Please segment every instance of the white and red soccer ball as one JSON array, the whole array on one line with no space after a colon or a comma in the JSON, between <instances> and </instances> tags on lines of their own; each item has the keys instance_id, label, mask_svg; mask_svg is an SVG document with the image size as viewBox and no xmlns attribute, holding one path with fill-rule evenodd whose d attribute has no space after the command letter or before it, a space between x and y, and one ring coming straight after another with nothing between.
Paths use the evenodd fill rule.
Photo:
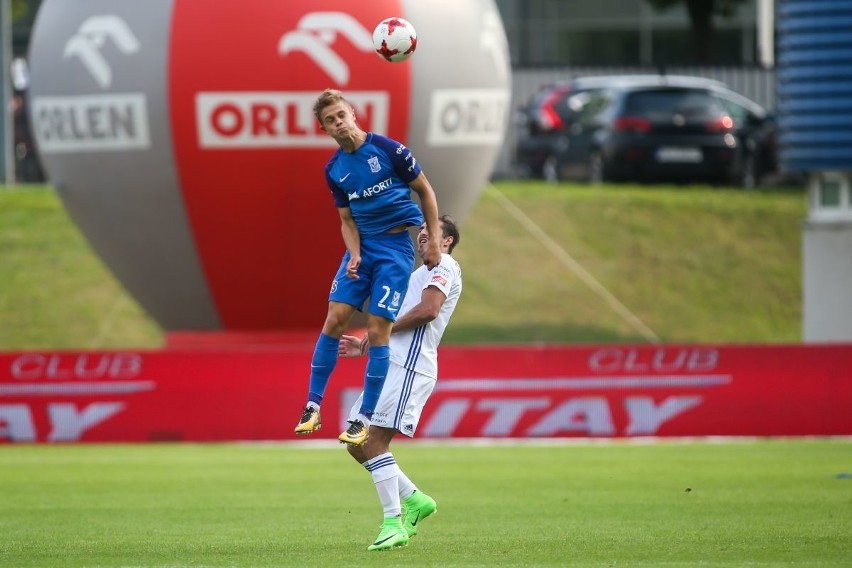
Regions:
<instances>
[{"instance_id":1,"label":"white and red soccer ball","mask_svg":"<svg viewBox=\"0 0 852 568\"><path fill-rule=\"evenodd\" d=\"M377 55L390 62L400 62L406 60L415 52L417 45L417 34L412 24L403 18L392 17L384 20L377 25L373 33L373 44Z\"/></svg>"}]
</instances>

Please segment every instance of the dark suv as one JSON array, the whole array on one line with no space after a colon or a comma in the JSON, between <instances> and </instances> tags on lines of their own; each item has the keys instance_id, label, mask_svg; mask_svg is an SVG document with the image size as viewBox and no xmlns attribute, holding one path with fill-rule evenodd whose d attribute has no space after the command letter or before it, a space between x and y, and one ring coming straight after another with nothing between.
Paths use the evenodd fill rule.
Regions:
<instances>
[{"instance_id":1,"label":"dark suv","mask_svg":"<svg viewBox=\"0 0 852 568\"><path fill-rule=\"evenodd\" d=\"M775 123L771 115L760 105L732 91L722 83L700 77L637 75L580 78L542 88L519 112L518 117L522 129L516 150L516 163L522 175L543 177L550 180L583 179L596 183L611 181L679 180L730 183L749 188L757 184L762 175L776 170Z\"/></svg>"}]
</instances>

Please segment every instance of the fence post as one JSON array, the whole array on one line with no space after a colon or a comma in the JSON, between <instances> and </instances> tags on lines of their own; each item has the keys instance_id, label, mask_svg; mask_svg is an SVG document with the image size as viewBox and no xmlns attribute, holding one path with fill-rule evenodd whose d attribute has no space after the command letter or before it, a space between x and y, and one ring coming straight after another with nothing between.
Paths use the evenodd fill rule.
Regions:
<instances>
[{"instance_id":1,"label":"fence post","mask_svg":"<svg viewBox=\"0 0 852 568\"><path fill-rule=\"evenodd\" d=\"M0 183L11 185L15 179L15 170L13 129L14 125L11 104L12 99L11 84L12 24L11 0L0 0L0 69L2 69L2 78L0 78Z\"/></svg>"}]
</instances>

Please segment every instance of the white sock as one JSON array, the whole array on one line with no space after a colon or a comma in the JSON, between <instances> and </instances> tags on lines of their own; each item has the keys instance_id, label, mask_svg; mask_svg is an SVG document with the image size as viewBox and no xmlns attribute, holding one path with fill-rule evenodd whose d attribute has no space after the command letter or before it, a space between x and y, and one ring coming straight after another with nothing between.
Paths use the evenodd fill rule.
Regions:
<instances>
[{"instance_id":1,"label":"white sock","mask_svg":"<svg viewBox=\"0 0 852 568\"><path fill-rule=\"evenodd\" d=\"M387 452L367 461L363 466L371 473L385 517L399 516L401 512L400 497L398 485L398 478L400 471L391 452Z\"/></svg>"},{"instance_id":2,"label":"white sock","mask_svg":"<svg viewBox=\"0 0 852 568\"><path fill-rule=\"evenodd\" d=\"M411 496L417 489L416 485L409 479L401 469L397 468L398 470L398 481L399 495L400 499L405 499Z\"/></svg>"}]
</instances>

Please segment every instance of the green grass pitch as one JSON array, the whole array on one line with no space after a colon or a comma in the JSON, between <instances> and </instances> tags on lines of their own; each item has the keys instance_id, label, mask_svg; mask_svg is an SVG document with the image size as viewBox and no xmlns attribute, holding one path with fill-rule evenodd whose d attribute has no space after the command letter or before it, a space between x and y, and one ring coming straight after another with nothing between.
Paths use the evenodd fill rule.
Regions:
<instances>
[{"instance_id":1,"label":"green grass pitch","mask_svg":"<svg viewBox=\"0 0 852 568\"><path fill-rule=\"evenodd\" d=\"M438 501L438 514L424 522L408 547L381 553L365 551L378 531L382 515L370 477L341 447L285 444L219 444L0 446L0 567L220 567L441 566L702 567L852 567L852 443L849 439L807 440L616 442L580 444L499 444L490 446L398 443L393 450L398 462L415 482Z\"/></svg>"}]
</instances>

